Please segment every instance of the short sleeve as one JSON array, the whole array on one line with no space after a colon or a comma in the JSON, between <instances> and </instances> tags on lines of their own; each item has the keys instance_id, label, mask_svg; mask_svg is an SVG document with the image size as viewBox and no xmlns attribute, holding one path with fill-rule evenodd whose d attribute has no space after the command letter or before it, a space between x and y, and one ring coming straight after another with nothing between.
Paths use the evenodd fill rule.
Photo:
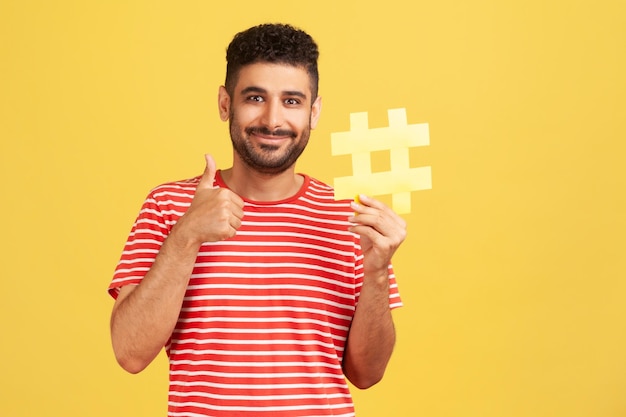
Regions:
<instances>
[{"instance_id":1,"label":"short sleeve","mask_svg":"<svg viewBox=\"0 0 626 417\"><path fill-rule=\"evenodd\" d=\"M144 202L127 240L120 259L115 270L113 278L108 289L110 295L116 298L120 288L126 285L139 284L151 267L165 239L169 232L169 228L153 193L151 193Z\"/></svg>"}]
</instances>

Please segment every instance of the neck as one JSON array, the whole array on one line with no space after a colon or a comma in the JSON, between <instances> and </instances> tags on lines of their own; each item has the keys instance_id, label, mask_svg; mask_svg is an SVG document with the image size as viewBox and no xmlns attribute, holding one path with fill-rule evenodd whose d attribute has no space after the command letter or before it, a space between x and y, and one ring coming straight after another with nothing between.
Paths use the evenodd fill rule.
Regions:
<instances>
[{"instance_id":1,"label":"neck","mask_svg":"<svg viewBox=\"0 0 626 417\"><path fill-rule=\"evenodd\" d=\"M268 174L260 173L251 169L240 161L235 157L232 168L221 171L222 179L230 189L244 199L255 201L278 201L286 199L296 194L300 189L304 180L303 176L295 174L295 165L278 174Z\"/></svg>"}]
</instances>

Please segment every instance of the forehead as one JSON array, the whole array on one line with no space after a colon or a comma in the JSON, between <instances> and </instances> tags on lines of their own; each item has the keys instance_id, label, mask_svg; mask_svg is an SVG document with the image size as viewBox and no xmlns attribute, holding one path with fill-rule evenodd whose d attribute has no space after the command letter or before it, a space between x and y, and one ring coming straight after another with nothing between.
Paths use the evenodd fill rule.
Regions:
<instances>
[{"instance_id":1,"label":"forehead","mask_svg":"<svg viewBox=\"0 0 626 417\"><path fill-rule=\"evenodd\" d=\"M240 70L237 78L237 82L234 89L236 94L249 87L257 87L273 93L287 91L299 91L310 97L311 91L311 81L308 73L304 67L278 63L259 62L244 66Z\"/></svg>"}]
</instances>

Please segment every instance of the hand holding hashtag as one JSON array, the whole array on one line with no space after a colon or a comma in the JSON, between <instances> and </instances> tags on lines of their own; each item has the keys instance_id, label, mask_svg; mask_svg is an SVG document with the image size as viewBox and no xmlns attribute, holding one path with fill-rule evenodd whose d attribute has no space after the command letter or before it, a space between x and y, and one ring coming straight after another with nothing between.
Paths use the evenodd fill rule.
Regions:
<instances>
[{"instance_id":1,"label":"hand holding hashtag","mask_svg":"<svg viewBox=\"0 0 626 417\"><path fill-rule=\"evenodd\" d=\"M355 224L349 230L360 235L362 252L364 256L364 275L381 276L387 277L387 270L393 255L407 235L406 222L390 208L381 202L365 195L360 195L357 202L352 202L351 207L356 213L348 219Z\"/></svg>"}]
</instances>

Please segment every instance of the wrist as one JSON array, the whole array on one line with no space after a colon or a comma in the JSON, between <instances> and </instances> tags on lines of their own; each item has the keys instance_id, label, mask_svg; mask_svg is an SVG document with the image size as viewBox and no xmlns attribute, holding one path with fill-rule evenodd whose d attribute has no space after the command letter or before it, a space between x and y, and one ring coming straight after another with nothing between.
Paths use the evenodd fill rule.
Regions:
<instances>
[{"instance_id":1,"label":"wrist","mask_svg":"<svg viewBox=\"0 0 626 417\"><path fill-rule=\"evenodd\" d=\"M188 230L189 228L185 227L185 223L182 217L181 217L171 230L169 235L165 241L168 242L168 246L172 246L177 252L184 253L193 252L196 254L203 242L193 233Z\"/></svg>"},{"instance_id":2,"label":"wrist","mask_svg":"<svg viewBox=\"0 0 626 417\"><path fill-rule=\"evenodd\" d=\"M364 271L364 281L366 281L377 284L383 286L388 286L389 276L389 271L387 267L383 268L378 268L374 270L368 271Z\"/></svg>"}]
</instances>

